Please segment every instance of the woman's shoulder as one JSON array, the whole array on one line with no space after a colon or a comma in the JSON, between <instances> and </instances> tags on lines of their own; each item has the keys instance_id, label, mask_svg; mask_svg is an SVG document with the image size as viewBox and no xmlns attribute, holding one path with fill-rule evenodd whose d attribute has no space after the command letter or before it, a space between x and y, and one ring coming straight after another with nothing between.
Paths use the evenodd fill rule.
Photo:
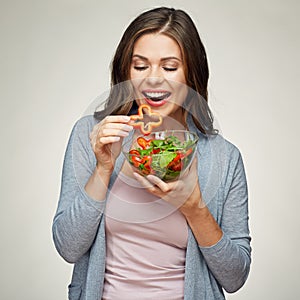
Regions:
<instances>
[{"instance_id":1,"label":"woman's shoulder","mask_svg":"<svg viewBox=\"0 0 300 300\"><path fill-rule=\"evenodd\" d=\"M240 154L240 152L236 145L235 145L223 136L220 132L216 131L216 133L212 134L205 134L200 131L201 130L197 128L195 123L191 115L192 114L188 114L187 121L189 129L197 133L199 139L198 143L200 148L202 149L203 153L211 154L220 156L220 155L224 156L238 157Z\"/></svg>"},{"instance_id":2,"label":"woman's shoulder","mask_svg":"<svg viewBox=\"0 0 300 300\"><path fill-rule=\"evenodd\" d=\"M85 136L91 132L93 128L98 122L94 117L93 115L85 115L87 116L83 116L78 119L73 126L72 131L72 136L80 136L84 135Z\"/></svg>"},{"instance_id":3,"label":"woman's shoulder","mask_svg":"<svg viewBox=\"0 0 300 300\"><path fill-rule=\"evenodd\" d=\"M233 158L235 157L239 157L240 155L240 151L238 147L233 143L219 133L218 133L211 135L203 135L202 132L199 136L199 144L201 148L207 152L214 155L215 156L220 156L220 155Z\"/></svg>"},{"instance_id":4,"label":"woman's shoulder","mask_svg":"<svg viewBox=\"0 0 300 300\"><path fill-rule=\"evenodd\" d=\"M232 175L237 166L242 163L242 157L239 148L233 143L227 139L219 133L214 135L208 136L200 137L199 141L199 145L198 149L202 165L219 174L225 174ZM227 179L227 176L223 177Z\"/></svg>"},{"instance_id":5,"label":"woman's shoulder","mask_svg":"<svg viewBox=\"0 0 300 300\"><path fill-rule=\"evenodd\" d=\"M215 138L215 141L216 145L223 145L224 149L226 149L226 153L231 156L238 156L240 155L240 151L238 147L231 141L219 133L218 133Z\"/></svg>"},{"instance_id":6,"label":"woman's shoulder","mask_svg":"<svg viewBox=\"0 0 300 300\"><path fill-rule=\"evenodd\" d=\"M87 115L79 118L75 123L74 127L77 128L81 128L94 127L99 121L96 120L93 115Z\"/></svg>"}]
</instances>

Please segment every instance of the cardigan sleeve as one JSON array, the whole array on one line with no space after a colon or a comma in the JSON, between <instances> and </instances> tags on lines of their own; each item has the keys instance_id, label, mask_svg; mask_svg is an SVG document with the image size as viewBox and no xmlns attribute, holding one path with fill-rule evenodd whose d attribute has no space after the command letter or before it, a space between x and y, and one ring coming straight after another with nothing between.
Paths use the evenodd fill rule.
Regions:
<instances>
[{"instance_id":1,"label":"cardigan sleeve","mask_svg":"<svg viewBox=\"0 0 300 300\"><path fill-rule=\"evenodd\" d=\"M102 215L105 201L97 201L90 198L85 191L84 187L88 179L91 175L95 166L95 160L89 140L89 134L92 129L91 119L86 117L79 120L75 125L72 131L67 147L64 160L62 176L60 196L56 213L53 220L52 229L54 243L58 252L67 262L74 263L85 253L87 252L92 244L97 232Z\"/></svg>"},{"instance_id":2,"label":"cardigan sleeve","mask_svg":"<svg viewBox=\"0 0 300 300\"><path fill-rule=\"evenodd\" d=\"M249 273L251 261L251 250L250 243L251 239L249 234L248 217L248 192L245 172L242 158L238 149L234 148L231 157L229 158L230 164L224 188L223 203L223 210L220 225L223 232L223 236L215 245L208 247L199 247L202 253L210 270L219 283L227 292L231 293L237 291L245 282Z\"/></svg>"}]
</instances>

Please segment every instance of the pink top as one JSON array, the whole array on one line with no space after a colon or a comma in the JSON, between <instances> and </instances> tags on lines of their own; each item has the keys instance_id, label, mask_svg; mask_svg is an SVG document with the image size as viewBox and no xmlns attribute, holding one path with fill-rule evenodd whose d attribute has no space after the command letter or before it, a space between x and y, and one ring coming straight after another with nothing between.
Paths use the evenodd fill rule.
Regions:
<instances>
[{"instance_id":1,"label":"pink top","mask_svg":"<svg viewBox=\"0 0 300 300\"><path fill-rule=\"evenodd\" d=\"M183 299L184 291L185 255L188 235L187 224L183 215L173 206L145 191L136 180L121 174L117 179L111 190L107 203L106 212L106 236L107 242L106 265L103 300L133 300L150 299L171 300Z\"/></svg>"}]
</instances>

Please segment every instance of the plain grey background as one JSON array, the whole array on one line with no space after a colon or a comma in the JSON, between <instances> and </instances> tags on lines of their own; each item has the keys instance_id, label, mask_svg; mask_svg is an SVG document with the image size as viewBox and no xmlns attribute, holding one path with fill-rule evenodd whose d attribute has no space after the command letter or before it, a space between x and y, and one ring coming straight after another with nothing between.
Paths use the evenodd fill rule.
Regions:
<instances>
[{"instance_id":1,"label":"plain grey background","mask_svg":"<svg viewBox=\"0 0 300 300\"><path fill-rule=\"evenodd\" d=\"M1 127L1 207L0 211L1 249L1 276L0 298L6 300L55 300L66 299L72 266L64 262L55 251L51 234L51 225L58 200L62 162L66 144L72 127L94 98L109 88L109 65L116 46L125 28L134 17L145 9L163 5L184 9L191 15L197 26L207 50L211 74L209 86L211 106L224 136L237 145L243 154L249 183L250 201L250 223L253 240L253 263L249 279L243 289L227 298L246 300L254 299L295 300L298 291L300 274L299 244L299 151L299 56L300 50L299 1L285 0L222 1L212 0L157 1L35 0L0 0L0 31Z\"/></svg>"}]
</instances>

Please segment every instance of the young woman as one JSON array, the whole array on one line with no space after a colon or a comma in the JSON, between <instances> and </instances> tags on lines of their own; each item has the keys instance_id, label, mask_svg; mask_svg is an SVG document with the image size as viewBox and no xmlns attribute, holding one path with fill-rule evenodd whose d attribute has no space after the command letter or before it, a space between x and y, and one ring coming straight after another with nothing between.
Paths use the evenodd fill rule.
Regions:
<instances>
[{"instance_id":1,"label":"young woman","mask_svg":"<svg viewBox=\"0 0 300 300\"><path fill-rule=\"evenodd\" d=\"M250 239L248 225L248 200L246 179L242 159L238 149L220 136L214 128L212 116L207 104L207 86L209 74L205 50L192 20L184 11L161 7L144 12L131 23L125 32L116 51L112 65L112 87L105 108L79 120L73 128L65 156L60 199L53 223L53 238L58 251L65 260L74 264L72 281L69 287L69 300L130 299L206 299L224 299L223 288L228 292L235 292L245 283L250 269L251 257ZM143 177L133 172L129 165L120 154L122 145L131 136L135 136L129 117L141 104L146 104L165 118L161 129L170 129L171 124L197 133L199 138L197 154L190 169L177 181L165 182L153 175Z\"/></svg>"}]
</instances>

